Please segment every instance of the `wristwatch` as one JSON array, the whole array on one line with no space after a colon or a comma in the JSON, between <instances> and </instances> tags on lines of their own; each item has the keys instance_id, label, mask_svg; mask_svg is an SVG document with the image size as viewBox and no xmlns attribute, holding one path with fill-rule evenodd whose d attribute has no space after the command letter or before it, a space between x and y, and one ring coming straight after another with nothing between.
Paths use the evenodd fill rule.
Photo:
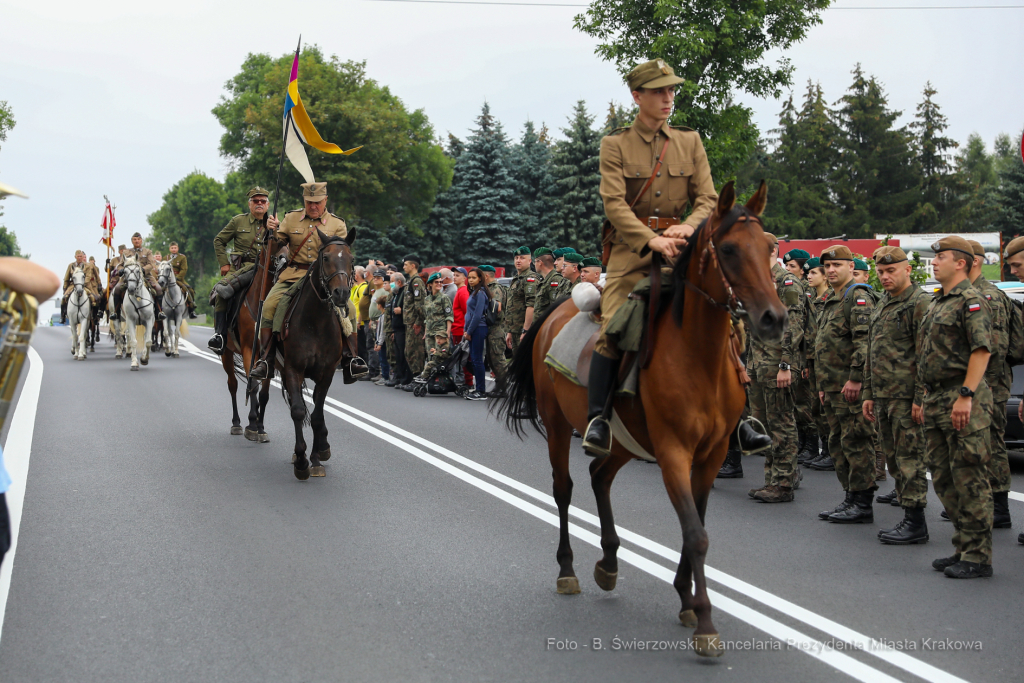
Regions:
<instances>
[{"instance_id":1,"label":"wristwatch","mask_svg":"<svg viewBox=\"0 0 1024 683\"><path fill-rule=\"evenodd\" d=\"M966 386L961 386L959 390L959 396L971 398L975 396L975 392L971 390Z\"/></svg>"},{"instance_id":2,"label":"wristwatch","mask_svg":"<svg viewBox=\"0 0 1024 683\"><path fill-rule=\"evenodd\" d=\"M791 369L791 368L790 364L784 362L780 362L778 366L780 370L787 371Z\"/></svg>"}]
</instances>

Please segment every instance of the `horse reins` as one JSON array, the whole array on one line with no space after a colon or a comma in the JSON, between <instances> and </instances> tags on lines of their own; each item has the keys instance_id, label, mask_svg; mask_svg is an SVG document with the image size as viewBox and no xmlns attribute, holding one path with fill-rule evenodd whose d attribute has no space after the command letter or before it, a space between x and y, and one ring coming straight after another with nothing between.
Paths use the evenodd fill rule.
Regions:
<instances>
[{"instance_id":1,"label":"horse reins","mask_svg":"<svg viewBox=\"0 0 1024 683\"><path fill-rule=\"evenodd\" d=\"M698 275L704 275L709 262L717 269L719 276L727 294L727 299L724 303L718 301L704 290L687 279L683 279L684 285L702 295L709 304L726 312L738 314L742 313L742 305L736 296L733 288L721 265L717 256L717 250L714 240L716 234L722 236L737 223L742 216L746 221L755 221L764 228L759 217L751 213L745 207L741 207L739 215L719 226L713 234L709 236L707 244L701 254L698 270Z\"/></svg>"}]
</instances>

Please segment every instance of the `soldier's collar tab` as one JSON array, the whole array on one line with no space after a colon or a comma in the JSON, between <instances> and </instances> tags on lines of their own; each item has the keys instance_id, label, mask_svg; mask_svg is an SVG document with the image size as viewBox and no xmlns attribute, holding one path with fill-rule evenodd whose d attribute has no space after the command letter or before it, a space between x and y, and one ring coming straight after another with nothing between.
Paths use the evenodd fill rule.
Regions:
<instances>
[{"instance_id":1,"label":"soldier's collar tab","mask_svg":"<svg viewBox=\"0 0 1024 683\"><path fill-rule=\"evenodd\" d=\"M645 142L651 143L658 131L653 130L645 124L637 117L632 124L631 128L635 130ZM667 136L669 134L670 128L666 121L659 130Z\"/></svg>"}]
</instances>

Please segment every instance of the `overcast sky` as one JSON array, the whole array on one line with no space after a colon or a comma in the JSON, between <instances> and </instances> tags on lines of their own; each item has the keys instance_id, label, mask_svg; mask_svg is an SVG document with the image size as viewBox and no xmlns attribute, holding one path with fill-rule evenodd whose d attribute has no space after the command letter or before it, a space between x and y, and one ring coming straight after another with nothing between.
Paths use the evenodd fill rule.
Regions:
<instances>
[{"instance_id":1,"label":"overcast sky","mask_svg":"<svg viewBox=\"0 0 1024 683\"><path fill-rule=\"evenodd\" d=\"M105 193L117 203L117 242L127 242L132 231L149 232L146 216L158 208L165 190L195 168L222 179L227 169L217 150L222 130L210 111L248 52L267 52L276 56L292 51L298 36L343 59L366 60L369 76L386 85L411 109L423 108L439 134L466 135L485 99L514 139L527 118L561 129L574 103L581 98L602 118L609 101L625 102L629 95L613 68L594 55L594 41L572 28L572 19L583 7L490 6L338 0L310 4L252 1L179 0L175 2L0 0L0 99L9 101L18 123L0 150L0 178L30 195L30 199L7 198L2 219L31 257L62 275L78 247L102 260L100 221ZM1024 125L1024 89L1020 85L1021 46L1024 42L1024 10L874 11L831 9L803 42L790 51L798 95L808 79L820 81L830 102L839 98L850 83L850 70L857 61L884 83L891 106L911 117L926 81L931 80L957 141L977 131L989 145L999 132L1018 133ZM836 7L1020 4L1013 0L841 0ZM774 127L782 102L739 98L754 108L761 131Z\"/></svg>"}]
</instances>

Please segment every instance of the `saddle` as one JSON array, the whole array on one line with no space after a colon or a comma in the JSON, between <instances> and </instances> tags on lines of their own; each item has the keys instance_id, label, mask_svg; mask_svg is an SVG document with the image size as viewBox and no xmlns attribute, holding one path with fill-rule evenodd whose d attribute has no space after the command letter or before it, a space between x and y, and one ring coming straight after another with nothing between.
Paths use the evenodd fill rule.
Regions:
<instances>
[{"instance_id":1,"label":"saddle","mask_svg":"<svg viewBox=\"0 0 1024 683\"><path fill-rule=\"evenodd\" d=\"M278 304L275 314L273 324L273 331L278 334L279 339L283 341L288 338L290 330L290 324L298 299L298 295L308 278L308 273L298 280L282 295L282 299Z\"/></svg>"}]
</instances>

